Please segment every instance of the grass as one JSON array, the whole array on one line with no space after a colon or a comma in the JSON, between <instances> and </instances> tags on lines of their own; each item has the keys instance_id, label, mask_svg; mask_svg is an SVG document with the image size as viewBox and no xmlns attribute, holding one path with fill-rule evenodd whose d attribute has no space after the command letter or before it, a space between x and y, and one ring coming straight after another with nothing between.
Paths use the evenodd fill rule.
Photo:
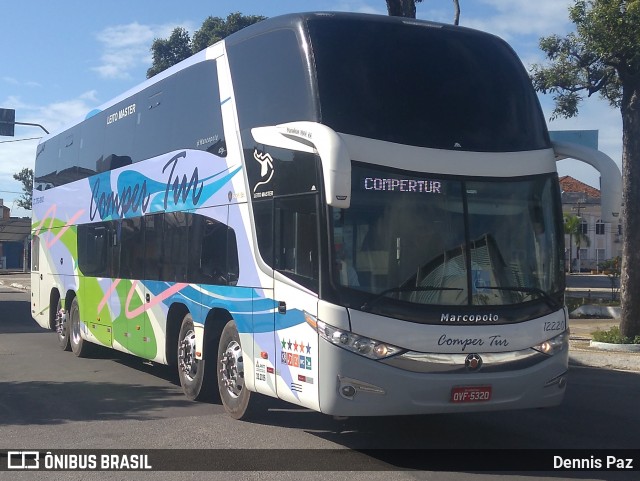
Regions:
<instances>
[{"instance_id":1,"label":"grass","mask_svg":"<svg viewBox=\"0 0 640 481\"><path fill-rule=\"evenodd\" d=\"M618 344L640 344L640 335L636 336L633 339L622 335L618 326L614 326L609 329L605 331L599 330L592 333L592 338L594 341L607 343Z\"/></svg>"}]
</instances>

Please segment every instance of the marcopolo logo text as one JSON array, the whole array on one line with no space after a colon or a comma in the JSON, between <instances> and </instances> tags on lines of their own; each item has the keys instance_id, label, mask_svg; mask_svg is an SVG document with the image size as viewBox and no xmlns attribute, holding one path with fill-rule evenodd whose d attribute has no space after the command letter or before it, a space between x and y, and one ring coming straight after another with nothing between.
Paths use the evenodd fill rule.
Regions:
<instances>
[{"instance_id":1,"label":"marcopolo logo text","mask_svg":"<svg viewBox=\"0 0 640 481\"><path fill-rule=\"evenodd\" d=\"M499 321L499 315L490 313L488 314L458 314L443 313L441 316L441 323L477 323L481 322L494 323Z\"/></svg>"}]
</instances>

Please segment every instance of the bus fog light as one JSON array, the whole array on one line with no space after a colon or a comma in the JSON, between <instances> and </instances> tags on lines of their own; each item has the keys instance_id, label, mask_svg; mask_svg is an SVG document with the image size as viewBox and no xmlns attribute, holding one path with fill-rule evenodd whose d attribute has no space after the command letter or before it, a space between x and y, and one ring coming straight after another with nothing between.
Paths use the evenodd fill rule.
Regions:
<instances>
[{"instance_id":1,"label":"bus fog light","mask_svg":"<svg viewBox=\"0 0 640 481\"><path fill-rule=\"evenodd\" d=\"M344 397L350 399L351 399L355 396L356 392L356 390L354 386L350 385L345 385L340 388L340 394Z\"/></svg>"}]
</instances>

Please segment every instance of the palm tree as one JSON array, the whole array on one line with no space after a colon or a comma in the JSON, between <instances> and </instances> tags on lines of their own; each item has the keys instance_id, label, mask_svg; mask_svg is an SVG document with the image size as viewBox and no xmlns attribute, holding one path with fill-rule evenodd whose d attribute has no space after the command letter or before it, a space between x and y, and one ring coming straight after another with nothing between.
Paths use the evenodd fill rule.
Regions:
<instances>
[{"instance_id":1,"label":"palm tree","mask_svg":"<svg viewBox=\"0 0 640 481\"><path fill-rule=\"evenodd\" d=\"M573 272L573 265L571 257L571 248L575 238L576 252L576 264L579 273L580 271L580 249L583 244L588 248L590 244L590 239L582 230L582 221L580 217L572 214L564 214L564 233L569 235L570 256L569 272Z\"/></svg>"}]
</instances>

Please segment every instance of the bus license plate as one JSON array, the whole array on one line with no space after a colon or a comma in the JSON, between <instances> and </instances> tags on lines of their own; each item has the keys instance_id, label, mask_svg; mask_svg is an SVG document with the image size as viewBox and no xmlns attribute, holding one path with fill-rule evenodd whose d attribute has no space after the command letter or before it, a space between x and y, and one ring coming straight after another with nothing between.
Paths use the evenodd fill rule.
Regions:
<instances>
[{"instance_id":1,"label":"bus license plate","mask_svg":"<svg viewBox=\"0 0 640 481\"><path fill-rule=\"evenodd\" d=\"M451 392L451 397L450 402L455 403L469 403L489 401L491 398L492 390L491 386L463 386L461 387L454 387Z\"/></svg>"}]
</instances>

